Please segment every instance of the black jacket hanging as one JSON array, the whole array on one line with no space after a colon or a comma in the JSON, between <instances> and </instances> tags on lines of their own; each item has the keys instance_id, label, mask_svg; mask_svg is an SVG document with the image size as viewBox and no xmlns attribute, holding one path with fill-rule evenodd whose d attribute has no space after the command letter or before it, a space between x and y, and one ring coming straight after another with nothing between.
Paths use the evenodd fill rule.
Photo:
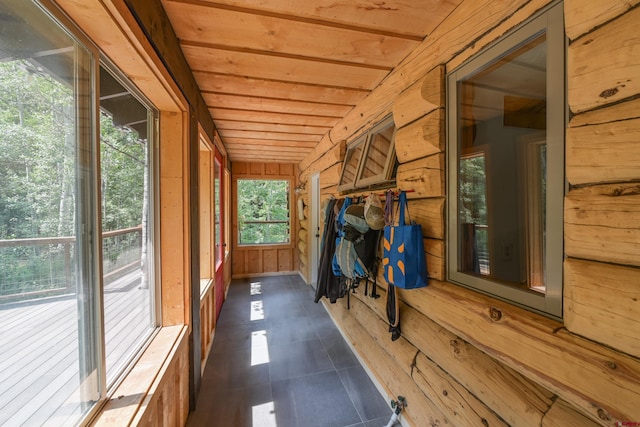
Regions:
<instances>
[{"instance_id":1,"label":"black jacket hanging","mask_svg":"<svg viewBox=\"0 0 640 427\"><path fill-rule=\"evenodd\" d=\"M328 298L331 303L335 303L340 296L340 278L334 275L332 267L332 262L336 247L336 243L337 233L335 225L335 220L336 216L334 208L337 200L332 198L327 206L323 236L322 249L319 262L318 271L318 279L314 301L317 303L323 297Z\"/></svg>"}]
</instances>

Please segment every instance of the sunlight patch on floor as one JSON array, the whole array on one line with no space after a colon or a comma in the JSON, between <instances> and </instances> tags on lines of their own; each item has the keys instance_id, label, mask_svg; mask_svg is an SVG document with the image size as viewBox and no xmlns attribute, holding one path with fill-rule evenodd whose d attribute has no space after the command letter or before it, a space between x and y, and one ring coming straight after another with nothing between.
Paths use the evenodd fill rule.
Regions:
<instances>
[{"instance_id":1,"label":"sunlight patch on floor","mask_svg":"<svg viewBox=\"0 0 640 427\"><path fill-rule=\"evenodd\" d=\"M262 294L261 283L262 282L252 282L250 286L250 295L258 295Z\"/></svg>"},{"instance_id":2,"label":"sunlight patch on floor","mask_svg":"<svg viewBox=\"0 0 640 427\"><path fill-rule=\"evenodd\" d=\"M267 341L267 334L265 330L261 330L252 332L251 341L251 366L254 366L271 362L270 361L268 348Z\"/></svg>"},{"instance_id":3,"label":"sunlight patch on floor","mask_svg":"<svg viewBox=\"0 0 640 427\"><path fill-rule=\"evenodd\" d=\"M274 402L268 402L260 405L256 405L252 407L252 427L277 427L277 425L274 406Z\"/></svg>"},{"instance_id":4,"label":"sunlight patch on floor","mask_svg":"<svg viewBox=\"0 0 640 427\"><path fill-rule=\"evenodd\" d=\"M263 301L259 300L260 301L251 301L251 308L250 319L251 321L262 320L264 319Z\"/></svg>"}]
</instances>

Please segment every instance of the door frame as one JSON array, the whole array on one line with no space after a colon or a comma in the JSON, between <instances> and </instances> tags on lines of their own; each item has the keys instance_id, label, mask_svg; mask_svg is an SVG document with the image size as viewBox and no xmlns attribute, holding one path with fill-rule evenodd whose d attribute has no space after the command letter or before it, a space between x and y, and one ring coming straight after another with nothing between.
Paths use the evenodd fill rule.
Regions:
<instances>
[{"instance_id":1,"label":"door frame","mask_svg":"<svg viewBox=\"0 0 640 427\"><path fill-rule=\"evenodd\" d=\"M317 172L310 176L311 187L310 198L310 202L311 224L309 232L309 236L312 243L311 245L310 260L310 270L309 274L310 278L310 285L315 289L318 278L318 271L320 252L320 208L321 204L320 199L320 173Z\"/></svg>"},{"instance_id":2,"label":"door frame","mask_svg":"<svg viewBox=\"0 0 640 427\"><path fill-rule=\"evenodd\" d=\"M225 226L225 211L226 207L225 198L224 173L225 167L224 158L222 154L216 146L214 152L213 184L214 194L213 212L214 263L215 308L215 318L218 319L225 296L224 272L226 239ZM216 210L216 200L219 206Z\"/></svg>"}]
</instances>

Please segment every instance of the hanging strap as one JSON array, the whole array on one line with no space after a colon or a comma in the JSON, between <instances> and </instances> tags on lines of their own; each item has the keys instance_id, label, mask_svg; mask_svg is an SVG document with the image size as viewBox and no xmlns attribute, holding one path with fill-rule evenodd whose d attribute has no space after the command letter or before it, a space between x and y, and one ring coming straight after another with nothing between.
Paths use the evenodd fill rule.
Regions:
<instances>
[{"instance_id":1,"label":"hanging strap","mask_svg":"<svg viewBox=\"0 0 640 427\"><path fill-rule=\"evenodd\" d=\"M385 225L389 226L393 224L393 190L387 190L385 194L385 202L384 217Z\"/></svg>"}]
</instances>

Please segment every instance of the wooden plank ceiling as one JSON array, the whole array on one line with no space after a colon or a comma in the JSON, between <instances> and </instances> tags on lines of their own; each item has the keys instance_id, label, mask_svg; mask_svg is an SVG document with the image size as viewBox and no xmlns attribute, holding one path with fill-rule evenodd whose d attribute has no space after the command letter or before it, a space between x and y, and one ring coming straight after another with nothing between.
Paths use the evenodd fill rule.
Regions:
<instances>
[{"instance_id":1,"label":"wooden plank ceiling","mask_svg":"<svg viewBox=\"0 0 640 427\"><path fill-rule=\"evenodd\" d=\"M263 161L300 162L333 126L361 101L456 7L460 0L225 0L208 1L187 0L163 0L163 4L226 148L232 161Z\"/></svg>"}]
</instances>

